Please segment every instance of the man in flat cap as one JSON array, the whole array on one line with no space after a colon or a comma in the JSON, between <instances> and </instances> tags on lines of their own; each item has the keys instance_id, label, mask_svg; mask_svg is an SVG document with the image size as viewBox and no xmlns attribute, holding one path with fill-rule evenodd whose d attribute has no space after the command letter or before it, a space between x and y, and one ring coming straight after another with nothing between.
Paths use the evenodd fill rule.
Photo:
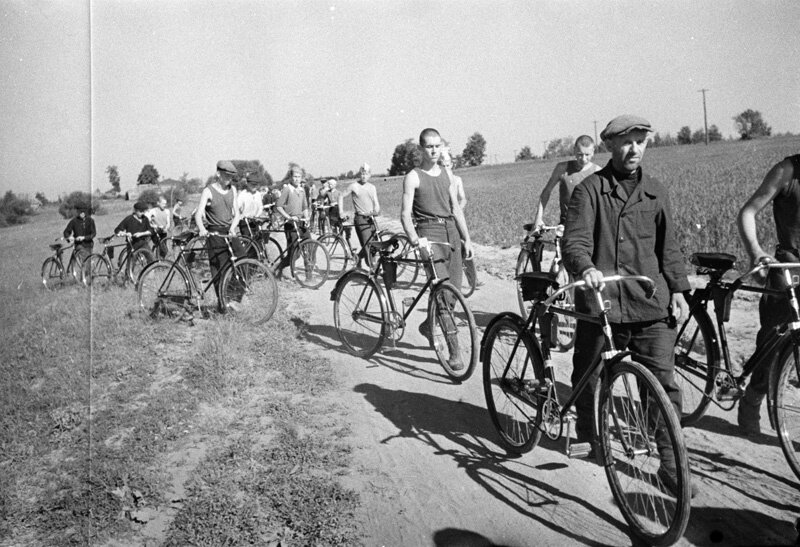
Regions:
<instances>
[{"instance_id":1,"label":"man in flat cap","mask_svg":"<svg viewBox=\"0 0 800 547\"><path fill-rule=\"evenodd\" d=\"M216 274L222 271L231 258L225 238L218 235L213 235L208 233L234 235L241 217L236 205L237 191L231 184L238 175L237 169L231 161L221 159L217 164L216 179L203 189L198 206L195 212L195 220L200 237L205 237L209 256L209 264L218 299L221 277ZM238 239L231 239L231 245L237 257L243 255L243 250Z\"/></svg>"},{"instance_id":2,"label":"man in flat cap","mask_svg":"<svg viewBox=\"0 0 800 547\"><path fill-rule=\"evenodd\" d=\"M644 275L654 280L657 288L655 295L648 300L643 286L635 281L610 284L604 291L604 299L610 302L609 318L617 350L628 348L651 359L650 369L664 388L679 417L681 413L681 392L674 379L675 319L688 315L688 306L682 293L690 288L681 253L676 239L667 191L659 181L643 173L641 165L651 127L648 121L638 116L624 115L613 119L600 135L613 156L605 167L584 179L574 190L567 209L566 229L562 244L565 266L578 279L583 279L589 287L601 288L603 275ZM603 335L599 324L577 321L572 380L573 388L603 350ZM579 442L594 442L593 389L585 389L576 403L577 418L576 427ZM656 437L661 459L658 475L665 487L674 492L677 488L675 457L657 432ZM576 291L576 308L578 312L597 313L590 291ZM590 388L597 384L594 378Z\"/></svg>"}]
</instances>

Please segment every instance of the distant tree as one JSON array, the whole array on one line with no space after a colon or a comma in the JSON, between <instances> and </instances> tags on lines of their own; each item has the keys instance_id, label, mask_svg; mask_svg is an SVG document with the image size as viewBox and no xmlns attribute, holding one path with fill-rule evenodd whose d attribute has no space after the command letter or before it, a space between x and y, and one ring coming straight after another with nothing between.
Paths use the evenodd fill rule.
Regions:
<instances>
[{"instance_id":1,"label":"distant tree","mask_svg":"<svg viewBox=\"0 0 800 547\"><path fill-rule=\"evenodd\" d=\"M418 146L413 139L407 139L404 143L398 144L395 148L391 161L391 165L388 172L389 176L404 175L410 171L421 163L421 156Z\"/></svg>"},{"instance_id":2,"label":"distant tree","mask_svg":"<svg viewBox=\"0 0 800 547\"><path fill-rule=\"evenodd\" d=\"M677 132L677 140L678 144L683 145L692 143L692 134L691 130L689 126L684 126Z\"/></svg>"},{"instance_id":3,"label":"distant tree","mask_svg":"<svg viewBox=\"0 0 800 547\"><path fill-rule=\"evenodd\" d=\"M755 111L751 109L748 109L733 118L742 140L746 140L761 137L767 137L771 135L771 127L767 125L759 111Z\"/></svg>"},{"instance_id":4,"label":"distant tree","mask_svg":"<svg viewBox=\"0 0 800 547\"><path fill-rule=\"evenodd\" d=\"M486 156L486 141L482 135L478 132L475 132L468 140L466 146L461 154L463 162L467 166L477 166L482 164Z\"/></svg>"},{"instance_id":5,"label":"distant tree","mask_svg":"<svg viewBox=\"0 0 800 547\"><path fill-rule=\"evenodd\" d=\"M18 224L22 224L28 221L28 217L33 214L33 207L28 199L16 195L9 189L0 201L0 226L6 226Z\"/></svg>"},{"instance_id":6,"label":"distant tree","mask_svg":"<svg viewBox=\"0 0 800 547\"><path fill-rule=\"evenodd\" d=\"M692 143L697 144L706 142L705 141L705 133L703 129L698 129L692 133L691 139Z\"/></svg>"},{"instance_id":7,"label":"distant tree","mask_svg":"<svg viewBox=\"0 0 800 547\"><path fill-rule=\"evenodd\" d=\"M145 164L137 178L137 184L143 185L148 184L157 184L160 176L158 172L155 167L151 164Z\"/></svg>"},{"instance_id":8,"label":"distant tree","mask_svg":"<svg viewBox=\"0 0 800 547\"><path fill-rule=\"evenodd\" d=\"M547 144L545 153L546 157L560 157L573 155L574 143L573 137L570 136L566 137L558 138L550 140Z\"/></svg>"},{"instance_id":9,"label":"distant tree","mask_svg":"<svg viewBox=\"0 0 800 547\"><path fill-rule=\"evenodd\" d=\"M50 202L46 197L44 193L42 192L38 192L35 194L35 198L40 202L42 206L48 205Z\"/></svg>"},{"instance_id":10,"label":"distant tree","mask_svg":"<svg viewBox=\"0 0 800 547\"><path fill-rule=\"evenodd\" d=\"M71 193L65 198L60 200L59 213L63 218L68 219L74 217L79 206L90 207L95 215L104 214L104 212L99 202L93 202L91 194L84 192L76 191Z\"/></svg>"},{"instance_id":11,"label":"distant tree","mask_svg":"<svg viewBox=\"0 0 800 547\"><path fill-rule=\"evenodd\" d=\"M313 176L298 164L294 162L289 162L289 167L285 175L281 181L281 185L290 181L291 181L294 168L299 168L302 174L304 180L309 180L313 179Z\"/></svg>"},{"instance_id":12,"label":"distant tree","mask_svg":"<svg viewBox=\"0 0 800 547\"><path fill-rule=\"evenodd\" d=\"M137 201L146 204L151 207L154 207L162 196L162 194L157 187L142 191L139 195Z\"/></svg>"},{"instance_id":13,"label":"distant tree","mask_svg":"<svg viewBox=\"0 0 800 547\"><path fill-rule=\"evenodd\" d=\"M259 160L232 160L232 163L235 165L240 176L255 175L260 184L265 184L268 186L273 186L273 180L270 174L266 170Z\"/></svg>"},{"instance_id":14,"label":"distant tree","mask_svg":"<svg viewBox=\"0 0 800 547\"><path fill-rule=\"evenodd\" d=\"M709 142L713 142L722 140L722 135L719 129L716 125L711 125L708 130L708 136Z\"/></svg>"},{"instance_id":15,"label":"distant tree","mask_svg":"<svg viewBox=\"0 0 800 547\"><path fill-rule=\"evenodd\" d=\"M108 173L108 177L113 191L119 193L120 191L120 179L117 166L113 165L108 165L105 172Z\"/></svg>"},{"instance_id":16,"label":"distant tree","mask_svg":"<svg viewBox=\"0 0 800 547\"><path fill-rule=\"evenodd\" d=\"M524 146L515 157L516 162L522 161L526 161L534 159L534 156L529 146Z\"/></svg>"}]
</instances>

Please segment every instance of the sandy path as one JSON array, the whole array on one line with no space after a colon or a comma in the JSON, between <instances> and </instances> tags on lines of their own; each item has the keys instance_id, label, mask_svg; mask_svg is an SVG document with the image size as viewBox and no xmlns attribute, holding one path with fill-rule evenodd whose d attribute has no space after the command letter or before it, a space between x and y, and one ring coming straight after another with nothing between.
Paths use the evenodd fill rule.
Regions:
<instances>
[{"instance_id":1,"label":"sandy path","mask_svg":"<svg viewBox=\"0 0 800 547\"><path fill-rule=\"evenodd\" d=\"M359 490L363 503L360 519L368 546L455 545L630 545L625 524L613 501L604 472L597 464L565 457L563 442L543 441L534 451L517 459L507 459L498 444L484 402L480 364L471 379L460 385L451 383L416 328L424 312L414 312L411 327L395 348L388 347L369 360L354 358L343 349L333 326L332 281L317 291L298 291L294 307L307 324L304 337L313 348L322 349L338 369L342 380L340 398L349 410L355 461L353 473L345 479L346 486ZM712 408L696 428L686 430L694 478L701 490L693 502L689 528L680 545L794 545L794 521L800 514L800 488L765 420L765 435L753 440L736 436L735 413ZM468 300L481 331L492 317L503 310L517 310L513 282L480 272L485 285ZM744 302L734 312L732 339L742 338L741 351L745 351L757 325L752 302ZM478 249L483 262L499 273L512 270L516 250ZM556 366L565 382L569 371L571 354L556 354Z\"/></svg>"}]
</instances>

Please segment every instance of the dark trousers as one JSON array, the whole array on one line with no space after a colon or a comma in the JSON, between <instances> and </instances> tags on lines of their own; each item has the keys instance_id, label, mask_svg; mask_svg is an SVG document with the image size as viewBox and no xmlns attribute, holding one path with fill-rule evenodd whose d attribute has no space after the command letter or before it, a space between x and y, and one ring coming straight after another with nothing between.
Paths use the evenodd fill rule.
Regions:
<instances>
[{"instance_id":1,"label":"dark trousers","mask_svg":"<svg viewBox=\"0 0 800 547\"><path fill-rule=\"evenodd\" d=\"M448 220L443 223L434 222L417 224L416 230L419 237L424 237L433 242L449 243L449 245L432 244L432 250L434 257L434 268L439 279L447 279L457 289L461 287L463 270L460 234L453 220ZM425 267L427 275L431 277L430 266L426 263Z\"/></svg>"},{"instance_id":2,"label":"dark trousers","mask_svg":"<svg viewBox=\"0 0 800 547\"><path fill-rule=\"evenodd\" d=\"M93 241L88 241L76 242L73 249L73 255L79 267L85 259L92 253L93 249Z\"/></svg>"},{"instance_id":3,"label":"dark trousers","mask_svg":"<svg viewBox=\"0 0 800 547\"><path fill-rule=\"evenodd\" d=\"M209 261L209 265L217 296L219 296L219 292L221 277L217 277L219 271L221 273L230 261L230 253L226 239L223 237L209 234L206 239L206 246L208 251ZM230 243L236 258L243 257L244 251L241 241L238 238L231 238ZM229 227L209 227L209 231L223 233L228 233Z\"/></svg>"},{"instance_id":4,"label":"dark trousers","mask_svg":"<svg viewBox=\"0 0 800 547\"><path fill-rule=\"evenodd\" d=\"M358 214L354 214L354 225L357 237L361 247L358 255L359 261L367 258L366 257L367 250L366 248L367 242L371 240L375 232L375 224L372 217ZM348 232L347 237L349 243L350 234Z\"/></svg>"},{"instance_id":5,"label":"dark trousers","mask_svg":"<svg viewBox=\"0 0 800 547\"><path fill-rule=\"evenodd\" d=\"M308 229L302 224L297 224L300 228L300 234L295 228L295 224L292 222L286 222L284 225L284 231L286 239L286 252L283 258L277 268L278 274L284 268L290 265L291 261L291 256L295 246L299 240L306 239L308 236Z\"/></svg>"},{"instance_id":6,"label":"dark trousers","mask_svg":"<svg viewBox=\"0 0 800 547\"><path fill-rule=\"evenodd\" d=\"M643 323L611 324L615 348L620 350L629 349L641 355L651 358L656 363L648 367L662 386L679 416L681 415L682 398L680 390L674 379L674 346L676 338L676 330L667 326L666 320ZM603 350L604 338L600 325L578 320L576 328L576 336L571 381L574 389L583 375L592 365ZM594 437L594 417L593 394L599 378L599 368L591 377L589 384L576 400L576 432L583 443Z\"/></svg>"}]
</instances>

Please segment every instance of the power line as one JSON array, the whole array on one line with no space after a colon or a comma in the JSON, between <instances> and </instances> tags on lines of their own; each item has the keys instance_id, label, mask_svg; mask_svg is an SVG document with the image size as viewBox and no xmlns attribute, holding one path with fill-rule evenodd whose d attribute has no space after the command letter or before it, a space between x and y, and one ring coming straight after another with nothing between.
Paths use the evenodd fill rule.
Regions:
<instances>
[{"instance_id":1,"label":"power line","mask_svg":"<svg viewBox=\"0 0 800 547\"><path fill-rule=\"evenodd\" d=\"M593 120L594 128L595 146L596 146L598 142L597 131L597 125L598 121L597 120Z\"/></svg>"}]
</instances>

